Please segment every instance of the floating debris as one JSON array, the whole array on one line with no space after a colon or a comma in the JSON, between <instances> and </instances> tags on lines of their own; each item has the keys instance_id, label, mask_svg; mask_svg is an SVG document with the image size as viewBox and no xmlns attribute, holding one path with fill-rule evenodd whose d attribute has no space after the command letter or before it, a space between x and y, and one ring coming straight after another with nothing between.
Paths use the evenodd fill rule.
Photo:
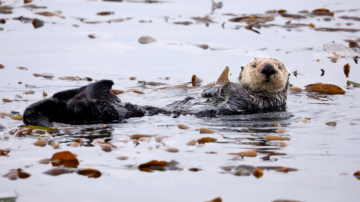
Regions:
<instances>
[{"instance_id":1,"label":"floating debris","mask_svg":"<svg viewBox=\"0 0 360 202\"><path fill-rule=\"evenodd\" d=\"M347 83L347 85L350 85L348 86L353 85L353 87L360 87L360 83L358 83L351 81L348 80Z\"/></svg>"},{"instance_id":2,"label":"floating debris","mask_svg":"<svg viewBox=\"0 0 360 202\"><path fill-rule=\"evenodd\" d=\"M124 93L124 91L115 89L111 89L110 91L116 95L118 95Z\"/></svg>"},{"instance_id":3,"label":"floating debris","mask_svg":"<svg viewBox=\"0 0 360 202\"><path fill-rule=\"evenodd\" d=\"M148 44L156 42L157 41L153 38L149 36L143 36L139 38L138 41L140 44Z\"/></svg>"},{"instance_id":4,"label":"floating debris","mask_svg":"<svg viewBox=\"0 0 360 202\"><path fill-rule=\"evenodd\" d=\"M337 125L337 122L331 121L332 122L327 122L326 125L334 127Z\"/></svg>"},{"instance_id":5,"label":"floating debris","mask_svg":"<svg viewBox=\"0 0 360 202\"><path fill-rule=\"evenodd\" d=\"M306 89L304 90L311 92L316 92L328 94L343 94L346 92L343 89L338 86L331 84L316 83L314 84L310 84L305 86Z\"/></svg>"},{"instance_id":6,"label":"floating debris","mask_svg":"<svg viewBox=\"0 0 360 202\"><path fill-rule=\"evenodd\" d=\"M185 125L179 124L178 127L180 129L189 129L191 128Z\"/></svg>"},{"instance_id":7,"label":"floating debris","mask_svg":"<svg viewBox=\"0 0 360 202\"><path fill-rule=\"evenodd\" d=\"M40 20L35 18L35 19L32 20L32 24L35 29L39 28L44 26L44 21Z\"/></svg>"},{"instance_id":8,"label":"floating debris","mask_svg":"<svg viewBox=\"0 0 360 202\"><path fill-rule=\"evenodd\" d=\"M103 11L105 12L100 12L96 13L96 15L105 16L112 15L115 13L113 12Z\"/></svg>"},{"instance_id":9,"label":"floating debris","mask_svg":"<svg viewBox=\"0 0 360 202\"><path fill-rule=\"evenodd\" d=\"M344 67L344 73L347 79L348 77L349 79L350 67L349 63L348 62Z\"/></svg>"},{"instance_id":10,"label":"floating debris","mask_svg":"<svg viewBox=\"0 0 360 202\"><path fill-rule=\"evenodd\" d=\"M205 128L200 128L199 131L200 129L200 134L211 134L215 133L215 132L209 129Z\"/></svg>"},{"instance_id":11,"label":"floating debris","mask_svg":"<svg viewBox=\"0 0 360 202\"><path fill-rule=\"evenodd\" d=\"M320 75L323 76L324 76L325 72L324 69L321 69L322 74Z\"/></svg>"},{"instance_id":12,"label":"floating debris","mask_svg":"<svg viewBox=\"0 0 360 202\"><path fill-rule=\"evenodd\" d=\"M182 25L187 25L185 26L190 25L194 23L190 21L180 21L176 22L173 22L173 24Z\"/></svg>"},{"instance_id":13,"label":"floating debris","mask_svg":"<svg viewBox=\"0 0 360 202\"><path fill-rule=\"evenodd\" d=\"M200 144L204 144L207 143L216 142L217 139L210 137L203 137L205 138L201 138L196 141Z\"/></svg>"},{"instance_id":14,"label":"floating debris","mask_svg":"<svg viewBox=\"0 0 360 202\"><path fill-rule=\"evenodd\" d=\"M79 162L77 158L71 152L67 151L61 151L63 152L58 152L53 155L51 159L52 165L55 166L59 166L63 165L64 167L71 168L77 168L77 167L79 164Z\"/></svg>"},{"instance_id":15,"label":"floating debris","mask_svg":"<svg viewBox=\"0 0 360 202\"><path fill-rule=\"evenodd\" d=\"M51 17L55 16L59 17L63 19L65 19L65 17L64 16L60 16L59 14L53 12L45 11L43 12L37 12L34 14L43 15L41 16Z\"/></svg>"}]
</instances>

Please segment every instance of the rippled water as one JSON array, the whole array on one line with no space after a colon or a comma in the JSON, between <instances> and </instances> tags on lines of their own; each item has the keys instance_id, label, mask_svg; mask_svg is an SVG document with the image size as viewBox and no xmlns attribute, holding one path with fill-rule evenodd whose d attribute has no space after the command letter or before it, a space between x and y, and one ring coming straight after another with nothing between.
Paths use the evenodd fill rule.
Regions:
<instances>
[{"instance_id":1,"label":"rippled water","mask_svg":"<svg viewBox=\"0 0 360 202\"><path fill-rule=\"evenodd\" d=\"M244 28L246 23L229 22L231 18L247 15L262 14L269 10L287 9L287 13L295 14L304 9L311 11L318 8L326 8L335 12L330 21L323 21L327 16L313 16L298 20L276 15L274 20L264 24L284 25L291 19L291 23L315 24L315 28L322 27L356 29L360 27L360 21L341 19L342 15L360 17L360 9L360 3L355 1L247 1L223 0L223 7L211 13L211 1L167 1L160 3L111 2L74 0L56 0L48 2L34 0L31 4L48 7L44 9L25 9L23 1L1 1L1 5L13 6L12 14L0 14L0 19L5 18L6 24L0 24L0 63L6 67L0 70L0 97L14 100L17 94L28 101L0 102L0 112L18 111L21 115L29 104L43 99L42 92L46 91L48 97L58 91L88 85L87 81L65 81L58 78L64 76L90 77L95 80L111 79L115 82L114 89L124 90L136 88L146 94L138 94L129 92L119 95L122 101L143 105L147 104L162 107L186 96L195 96L202 89L175 89L154 91L152 86L145 88L137 84L139 80L162 82L171 85L177 85L189 82L193 73L202 78L205 84L215 81L227 65L230 69L230 80L235 80L242 64L257 56L269 56L279 58L291 72L297 70L297 77L291 76L290 83L301 88L308 84L320 82L338 85L347 92L343 95L325 95L303 92L297 93L289 92L286 112L222 117L201 119L190 116L181 116L175 119L164 115L129 119L126 123L110 124L107 129L90 130L91 126L79 126L70 131L63 129L68 125L58 124L62 129L53 135L55 141L60 142L60 149L55 150L52 146L38 147L33 144L39 136L15 137L9 133L23 123L6 117L0 120L0 124L4 127L0 133L0 149L11 148L8 157L0 155L0 198L18 196L17 201L37 201L41 200L64 201L209 201L219 196L224 201L273 201L279 199L302 201L358 201L360 184L353 174L360 169L359 130L360 119L359 88L347 88L346 80L360 82L360 69L351 56L338 59L336 63L329 61L335 54L324 51L323 44L336 42L348 46L347 40L359 41L359 32L315 31L310 25L289 29L277 26L255 28L260 34ZM99 170L102 174L100 178L89 178L74 173L52 176L42 173L52 168L51 164L42 165L37 162L60 151L72 151L80 161L79 168L90 168ZM298 169L293 172L281 172L263 169L263 177L234 175L236 167L230 173L219 167L240 165L259 166L278 166ZM176 170L141 172L137 166L152 160L177 161ZM110 152L104 152L100 147L89 144L94 138L103 137L117 147ZM132 134L142 134L168 136L160 143L151 138L147 141L126 141ZM10 180L1 176L18 167L32 176L25 179ZM216 142L206 144L202 147L185 145L191 140L205 137L217 138ZM32 24L12 19L20 16L39 19L45 22L43 27L35 29ZM291 138L284 141L288 146L280 148L279 141L266 141L265 135L278 135ZM234 153L257 150L257 156L233 159ZM45 17L34 13L43 11L61 11L60 17ZM154 44L139 44L138 39L142 36L149 36L157 40ZM196 23L193 17L203 17L208 14L213 23ZM32 73L48 73L56 76L51 79L34 77ZM84 144L79 147L68 147L78 137L83 138ZM209 128L216 134L200 134L198 128ZM343 67L348 62L350 66L349 78L345 77ZM169 146L179 149L179 153L171 153L164 150ZM114 15L102 16L95 14L104 11L111 11ZM187 21L194 23L187 26L172 23ZM207 44L210 48L204 50L194 45ZM260 158L272 153L270 162ZM188 130L178 129L178 124L189 126ZM104 22L123 17L123 22ZM284 133L279 133L275 122L279 123ZM337 126L329 126L324 123L336 121ZM126 161L116 160L120 156L128 156ZM23 94L32 89L36 94ZM85 22L103 21L95 25ZM325 69L325 75L321 76L321 69ZM194 173L191 168L202 169ZM26 71L15 68L26 67ZM133 75L137 80L129 80ZM89 38L90 33L97 37ZM306 118L308 123L301 122Z\"/></svg>"}]
</instances>

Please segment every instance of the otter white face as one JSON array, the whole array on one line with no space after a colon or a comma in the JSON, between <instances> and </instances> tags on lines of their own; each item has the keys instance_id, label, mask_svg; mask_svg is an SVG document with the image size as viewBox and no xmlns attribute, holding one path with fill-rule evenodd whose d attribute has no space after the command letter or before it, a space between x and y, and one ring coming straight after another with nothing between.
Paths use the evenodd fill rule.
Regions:
<instances>
[{"instance_id":1,"label":"otter white face","mask_svg":"<svg viewBox=\"0 0 360 202\"><path fill-rule=\"evenodd\" d=\"M278 59L265 57L257 57L243 66L238 79L241 87L247 91L256 92L273 93L277 93L282 91L287 88L289 75L288 71L282 63Z\"/></svg>"}]
</instances>

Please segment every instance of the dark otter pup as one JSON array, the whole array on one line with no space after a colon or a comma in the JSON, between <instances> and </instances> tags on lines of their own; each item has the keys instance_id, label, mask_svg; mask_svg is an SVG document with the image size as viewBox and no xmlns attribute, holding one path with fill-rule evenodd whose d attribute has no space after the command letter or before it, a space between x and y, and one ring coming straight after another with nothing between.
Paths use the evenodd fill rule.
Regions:
<instances>
[{"instance_id":1,"label":"dark otter pup","mask_svg":"<svg viewBox=\"0 0 360 202\"><path fill-rule=\"evenodd\" d=\"M114 83L110 80L101 80L80 88L63 91L56 93L50 98L35 103L26 108L23 119L24 123L28 125L35 125L48 127L52 127L51 122L58 122L74 124L85 124L106 123L121 122L123 119L133 117L139 117L147 115L155 115L159 113L163 113L166 114L167 112L155 107L147 106L140 107L142 106L133 105L130 103L121 103L120 99L110 91L111 88Z\"/></svg>"},{"instance_id":2,"label":"dark otter pup","mask_svg":"<svg viewBox=\"0 0 360 202\"><path fill-rule=\"evenodd\" d=\"M184 100L172 103L167 107L180 111L181 114L186 113L190 113L200 117L233 114L256 113L274 111L280 111L285 110L289 80L289 74L286 68L278 59L265 57L258 57L242 66L240 74L236 82L230 82L221 86L215 86L205 90L195 98L191 97L188 97Z\"/></svg>"}]
</instances>

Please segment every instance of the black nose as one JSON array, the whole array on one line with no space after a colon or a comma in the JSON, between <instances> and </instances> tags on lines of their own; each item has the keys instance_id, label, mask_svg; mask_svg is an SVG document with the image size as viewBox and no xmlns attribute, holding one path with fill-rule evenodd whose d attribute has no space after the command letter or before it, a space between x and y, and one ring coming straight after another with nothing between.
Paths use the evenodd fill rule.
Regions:
<instances>
[{"instance_id":1,"label":"black nose","mask_svg":"<svg viewBox=\"0 0 360 202\"><path fill-rule=\"evenodd\" d=\"M260 72L263 74L268 78L272 75L276 73L276 71L274 67L270 64L266 64L262 71Z\"/></svg>"}]
</instances>

